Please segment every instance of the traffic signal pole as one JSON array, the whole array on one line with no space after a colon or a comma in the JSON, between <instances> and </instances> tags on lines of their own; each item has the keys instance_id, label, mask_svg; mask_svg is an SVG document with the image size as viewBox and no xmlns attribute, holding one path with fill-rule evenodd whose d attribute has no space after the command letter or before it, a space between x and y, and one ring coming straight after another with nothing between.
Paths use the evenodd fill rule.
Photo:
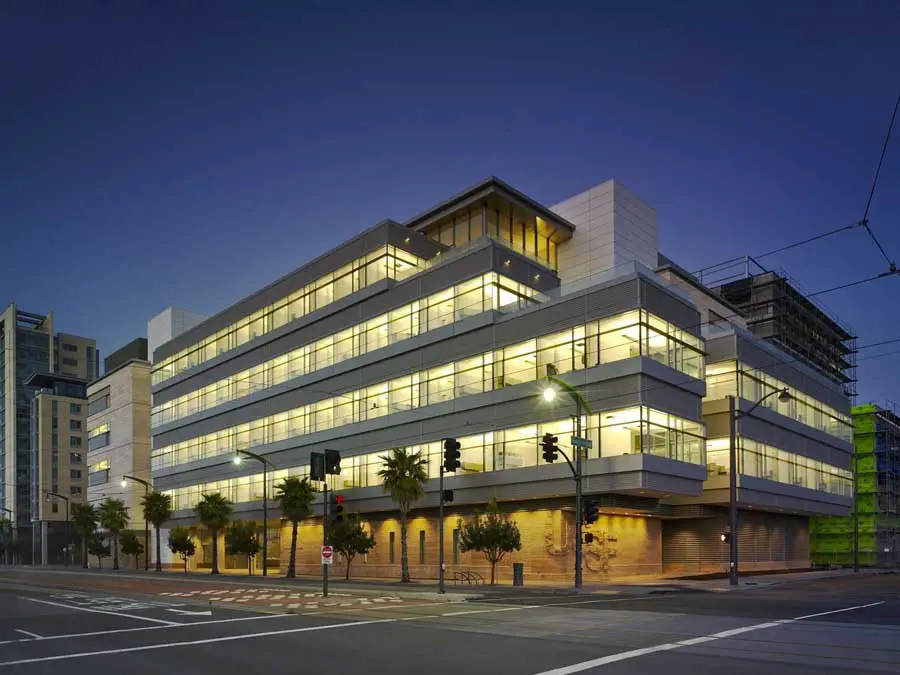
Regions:
<instances>
[{"instance_id":1,"label":"traffic signal pole","mask_svg":"<svg viewBox=\"0 0 900 675\"><path fill-rule=\"evenodd\" d=\"M323 546L328 545L328 511L329 504L327 478L327 474L325 474L324 481L323 525ZM323 592L323 597L328 597L328 565L323 562L322 565Z\"/></svg>"},{"instance_id":2,"label":"traffic signal pole","mask_svg":"<svg viewBox=\"0 0 900 675\"><path fill-rule=\"evenodd\" d=\"M574 477L576 506L575 517L575 535L576 539L575 552L575 588L578 589L582 587L583 528L582 497L582 459L583 453L581 447L574 447L574 451L576 456ZM581 419L582 414L580 397L575 397L576 407L576 436L581 439L582 435Z\"/></svg>"},{"instance_id":3,"label":"traffic signal pole","mask_svg":"<svg viewBox=\"0 0 900 675\"><path fill-rule=\"evenodd\" d=\"M444 465L442 461L440 465L439 482L439 527L438 525L439 534L439 594L445 594L445 571L444 548Z\"/></svg>"}]
</instances>

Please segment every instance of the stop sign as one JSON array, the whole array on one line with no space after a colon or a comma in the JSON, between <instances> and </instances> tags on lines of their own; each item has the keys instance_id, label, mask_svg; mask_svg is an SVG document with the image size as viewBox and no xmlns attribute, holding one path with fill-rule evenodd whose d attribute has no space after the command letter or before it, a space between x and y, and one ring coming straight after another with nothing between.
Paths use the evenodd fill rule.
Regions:
<instances>
[{"instance_id":1,"label":"stop sign","mask_svg":"<svg viewBox=\"0 0 900 675\"><path fill-rule=\"evenodd\" d=\"M322 564L331 565L333 562L333 547L329 545L323 545L321 548L321 556Z\"/></svg>"}]
</instances>

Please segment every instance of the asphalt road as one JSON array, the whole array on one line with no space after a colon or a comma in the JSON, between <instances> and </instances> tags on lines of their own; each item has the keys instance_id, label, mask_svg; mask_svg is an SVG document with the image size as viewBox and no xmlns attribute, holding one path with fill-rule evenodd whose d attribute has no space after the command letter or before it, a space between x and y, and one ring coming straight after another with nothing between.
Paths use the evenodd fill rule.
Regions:
<instances>
[{"instance_id":1,"label":"asphalt road","mask_svg":"<svg viewBox=\"0 0 900 675\"><path fill-rule=\"evenodd\" d=\"M581 673L695 675L699 673L815 675L900 672L900 575L880 575L793 584L728 593L689 592L618 597L539 593L527 595L499 592L481 601L455 604L433 603L372 607L330 608L291 615L263 613L247 608L211 608L189 602L87 591L31 588L0 581L0 673L94 675L108 668L135 674L169 672L192 674L247 672L428 674L489 673L493 675L562 675Z\"/></svg>"}]
</instances>

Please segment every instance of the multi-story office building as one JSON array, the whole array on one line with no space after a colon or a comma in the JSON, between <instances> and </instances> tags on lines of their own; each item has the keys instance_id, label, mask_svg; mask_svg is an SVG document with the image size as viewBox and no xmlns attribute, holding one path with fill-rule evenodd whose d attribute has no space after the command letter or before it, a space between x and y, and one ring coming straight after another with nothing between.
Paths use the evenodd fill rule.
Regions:
<instances>
[{"instance_id":1,"label":"multi-story office building","mask_svg":"<svg viewBox=\"0 0 900 675\"><path fill-rule=\"evenodd\" d=\"M477 568L484 561L459 551L457 521L495 496L520 525L523 549L514 559L525 563L530 579L570 578L574 562L573 482L565 464L543 465L539 449L541 435L553 432L571 457L574 405L540 397L548 366L581 392L593 411L581 420L592 447L584 457L584 492L601 503L601 519L587 529L596 536L585 547L585 580L660 574L686 567L680 551L695 531L705 533L693 543L717 560L726 548L718 540L725 512L707 461L706 327L712 304L723 304L699 284L697 296L664 274L666 260L659 257L655 211L619 184L611 180L549 209L493 177L402 224L385 221L157 348L153 356L152 466L155 487L173 495L177 522L193 523L192 508L203 493L219 491L236 503L237 517L261 520L262 471L253 461L234 464L235 451L251 449L272 463L268 491L286 475L308 475L310 451L339 450L342 470L329 486L343 494L349 510L360 512L376 538L376 547L355 574L394 577L400 565L397 513L378 479L382 453L398 446L423 453L430 479L408 526L412 574L437 576L437 479L443 438L456 437L462 444L462 470L444 480L455 497L444 523L448 571ZM795 537L789 556L776 549L759 555L758 565L808 563L808 538L794 523L811 509L841 507L815 479L795 501L770 507L765 525ZM840 413L850 410L802 369L791 375L750 355L762 341L725 321L747 343L715 350L716 363L730 359L763 372L774 367L800 400L823 398ZM827 457L815 453L832 441L788 415L769 410L771 427L789 427L794 436L762 435L761 454L778 448L820 470ZM301 528L300 569L317 571L321 524L311 521ZM286 562L289 537L283 537L277 512L270 512L270 566ZM209 542L201 532L200 565L210 558ZM754 439L748 419L742 434ZM789 367L791 358L770 350ZM834 453L835 471L845 458Z\"/></svg>"},{"instance_id":2,"label":"multi-story office building","mask_svg":"<svg viewBox=\"0 0 900 675\"><path fill-rule=\"evenodd\" d=\"M30 385L27 380L37 373L54 373L85 380L96 378L98 369L98 354L93 340L63 333L54 334L52 313L41 315L23 311L12 302L0 315L0 450L0 507L16 525L17 557L20 562L30 562L34 550L32 544L33 522L37 516L33 508L33 486L36 475L33 415L32 408L35 397L41 387Z\"/></svg>"},{"instance_id":3,"label":"multi-story office building","mask_svg":"<svg viewBox=\"0 0 900 675\"><path fill-rule=\"evenodd\" d=\"M141 499L145 493L145 486L141 481L150 482L150 363L147 358L147 339L137 338L104 359L104 376L88 384L87 433L87 467L88 493L90 501L99 501L107 497L121 499L129 510L129 528L143 533L145 526Z\"/></svg>"},{"instance_id":4,"label":"multi-story office building","mask_svg":"<svg viewBox=\"0 0 900 675\"><path fill-rule=\"evenodd\" d=\"M30 492L33 532L32 541L34 562L44 564L59 564L64 562L66 554L73 551L74 537L69 523L73 505L85 503L87 496L87 474L84 457L88 442L86 384L85 380L73 376L38 372L26 380L26 384L35 389L32 405L32 450Z\"/></svg>"}]
</instances>

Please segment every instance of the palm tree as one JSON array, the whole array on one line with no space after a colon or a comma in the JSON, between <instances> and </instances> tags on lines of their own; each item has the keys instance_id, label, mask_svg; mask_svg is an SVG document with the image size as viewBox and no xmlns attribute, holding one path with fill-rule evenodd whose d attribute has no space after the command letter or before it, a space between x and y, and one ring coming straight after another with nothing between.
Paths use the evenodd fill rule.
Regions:
<instances>
[{"instance_id":1,"label":"palm tree","mask_svg":"<svg viewBox=\"0 0 900 675\"><path fill-rule=\"evenodd\" d=\"M127 527L128 521L128 509L122 500L108 498L100 504L98 515L100 525L110 533L113 557L113 569L118 571L119 567L118 549L119 543L119 534Z\"/></svg>"},{"instance_id":2,"label":"palm tree","mask_svg":"<svg viewBox=\"0 0 900 675\"><path fill-rule=\"evenodd\" d=\"M296 477L287 477L280 484L276 485L276 498L283 515L292 523L292 532L290 554L286 577L293 579L296 575L295 567L296 561L296 548L299 522L311 515L312 511L312 503L315 497L313 487L306 478L302 480Z\"/></svg>"},{"instance_id":3,"label":"palm tree","mask_svg":"<svg viewBox=\"0 0 900 675\"><path fill-rule=\"evenodd\" d=\"M379 470L378 475L383 481L384 492L389 493L392 500L399 508L401 517L401 582L410 582L408 564L407 537L407 525L408 513L413 504L421 499L424 494L423 484L428 480L426 468L427 462L420 452L411 453L403 448L392 448L388 455L379 458L384 462L383 468Z\"/></svg>"},{"instance_id":4,"label":"palm tree","mask_svg":"<svg viewBox=\"0 0 900 675\"><path fill-rule=\"evenodd\" d=\"M227 526L233 511L233 502L226 498L220 492L203 495L200 501L193 509L204 526L210 529L212 537L212 567L211 574L216 575L220 573L218 567L218 551L217 544L219 531Z\"/></svg>"},{"instance_id":5,"label":"palm tree","mask_svg":"<svg viewBox=\"0 0 900 675\"><path fill-rule=\"evenodd\" d=\"M98 516L94 505L89 503L82 504L74 504L72 508L72 518L75 528L81 539L82 547L83 568L88 569L88 551L90 542L95 538L95 531L98 524Z\"/></svg>"},{"instance_id":6,"label":"palm tree","mask_svg":"<svg viewBox=\"0 0 900 675\"><path fill-rule=\"evenodd\" d=\"M142 507L144 511L145 519L154 526L156 535L156 571L161 573L161 554L160 529L164 523L170 519L172 514L172 500L170 495L155 491L153 491L142 498ZM145 555L149 555L148 551Z\"/></svg>"}]
</instances>

